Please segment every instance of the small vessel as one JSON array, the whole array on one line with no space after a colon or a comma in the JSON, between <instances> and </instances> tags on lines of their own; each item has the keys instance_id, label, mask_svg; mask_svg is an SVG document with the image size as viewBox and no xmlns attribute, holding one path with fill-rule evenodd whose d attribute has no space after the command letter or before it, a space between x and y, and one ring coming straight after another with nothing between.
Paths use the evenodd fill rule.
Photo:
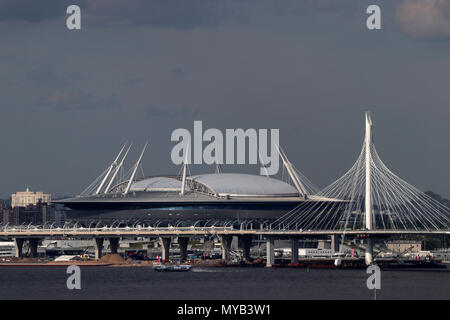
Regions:
<instances>
[{"instance_id":1,"label":"small vessel","mask_svg":"<svg viewBox=\"0 0 450 320\"><path fill-rule=\"evenodd\" d=\"M154 265L153 268L156 271L160 271L158 272L165 271L173 271L177 272L184 271L188 271L190 270L192 266L190 265L172 265L156 264L158 265Z\"/></svg>"}]
</instances>

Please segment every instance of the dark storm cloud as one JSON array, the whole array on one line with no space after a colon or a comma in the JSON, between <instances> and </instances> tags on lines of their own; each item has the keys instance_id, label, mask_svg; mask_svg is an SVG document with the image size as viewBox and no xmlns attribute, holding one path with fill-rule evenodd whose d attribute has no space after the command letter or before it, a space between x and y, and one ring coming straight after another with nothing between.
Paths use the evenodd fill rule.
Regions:
<instances>
[{"instance_id":1,"label":"dark storm cloud","mask_svg":"<svg viewBox=\"0 0 450 320\"><path fill-rule=\"evenodd\" d=\"M192 0L188 1L182 0L139 0L132 2L120 0L95 0L90 3L88 8L101 20L117 24L149 25L160 27L186 29L197 27L215 27L226 22L231 22L241 24L249 23L254 15L274 12L285 13L305 13L313 11L329 11L346 10L357 7L357 0L338 1L330 0L264 0L260 1L250 0Z\"/></svg>"},{"instance_id":2,"label":"dark storm cloud","mask_svg":"<svg viewBox=\"0 0 450 320\"><path fill-rule=\"evenodd\" d=\"M237 13L232 6L227 5L227 2L217 1L195 0L188 1L172 0L167 0L147 1L143 0L137 1L130 5L129 2L119 1L96 0L92 5L98 15L114 23L128 23L136 25L149 25L161 27L184 29L190 29L198 26L211 27L215 27L225 20L232 18Z\"/></svg>"},{"instance_id":3,"label":"dark storm cloud","mask_svg":"<svg viewBox=\"0 0 450 320\"><path fill-rule=\"evenodd\" d=\"M81 0L77 1L61 0L40 1L32 0L0 0L0 21L10 20L31 23L39 23L54 20L61 20L65 18L67 5L75 4L81 7L83 25L91 26L96 25L146 25L165 28L188 29L199 27L216 27L223 23L228 22L246 24L255 16L271 13L282 14L286 13L303 14L310 12L337 11L353 10L358 7L357 0L338 1L330 0L264 0L260 1L246 0L143 0L128 1L124 0Z\"/></svg>"},{"instance_id":4,"label":"dark storm cloud","mask_svg":"<svg viewBox=\"0 0 450 320\"><path fill-rule=\"evenodd\" d=\"M211 27L216 26L222 21L240 15L231 4L236 2L197 0L184 1L180 0L154 0L150 1L144 0L129 1L113 0L70 1L64 0L45 1L27 0L0 0L0 21L21 21L29 23L38 23L56 19L60 20L65 18L67 7L72 4L79 5L82 11L83 24L92 25L98 24L117 25L147 25L185 29L201 26Z\"/></svg>"},{"instance_id":5,"label":"dark storm cloud","mask_svg":"<svg viewBox=\"0 0 450 320\"><path fill-rule=\"evenodd\" d=\"M36 23L61 17L61 13L65 14L67 6L71 4L74 1L64 0L45 1L27 0L0 0L0 21L7 20L15 20Z\"/></svg>"}]
</instances>

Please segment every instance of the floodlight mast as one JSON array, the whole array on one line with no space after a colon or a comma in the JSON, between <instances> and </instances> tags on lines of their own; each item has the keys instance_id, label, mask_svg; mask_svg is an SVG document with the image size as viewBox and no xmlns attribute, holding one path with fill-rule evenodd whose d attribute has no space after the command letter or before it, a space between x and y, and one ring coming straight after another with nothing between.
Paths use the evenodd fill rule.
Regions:
<instances>
[{"instance_id":1,"label":"floodlight mast","mask_svg":"<svg viewBox=\"0 0 450 320\"><path fill-rule=\"evenodd\" d=\"M110 166L101 183L94 194L97 195L100 193L111 172L113 169L117 164L117 162L125 147L127 143L127 141L123 146L119 153L116 157L115 159Z\"/></svg>"},{"instance_id":2,"label":"floodlight mast","mask_svg":"<svg viewBox=\"0 0 450 320\"><path fill-rule=\"evenodd\" d=\"M124 195L128 194L129 191L133 182L138 168L140 164L145 151L148 144L148 142L146 142L138 160L135 164L134 167L133 171L127 186L123 194Z\"/></svg>"}]
</instances>

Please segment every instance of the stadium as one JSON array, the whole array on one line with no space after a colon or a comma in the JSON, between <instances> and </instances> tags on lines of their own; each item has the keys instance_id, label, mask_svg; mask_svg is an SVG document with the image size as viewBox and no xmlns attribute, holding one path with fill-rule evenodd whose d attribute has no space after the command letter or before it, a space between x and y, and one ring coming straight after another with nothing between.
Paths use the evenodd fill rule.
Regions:
<instances>
[{"instance_id":1,"label":"stadium","mask_svg":"<svg viewBox=\"0 0 450 320\"><path fill-rule=\"evenodd\" d=\"M66 219L86 224L92 221L112 222L157 221L164 224L175 224L192 225L192 223L223 222L239 223L252 221L259 223L273 220L294 209L304 202L321 203L325 205L340 200L321 197L312 194L312 184L296 170L280 149L280 155L288 175L289 181L284 181L266 176L238 173L222 173L220 169L213 173L188 176L186 163L183 169L183 174L178 176L157 176L136 178L136 174L141 162L145 147L127 179L121 179L115 184L118 172L122 169L127 152L120 162L120 158L123 148L113 162L80 196L54 201L65 206Z\"/></svg>"}]
</instances>

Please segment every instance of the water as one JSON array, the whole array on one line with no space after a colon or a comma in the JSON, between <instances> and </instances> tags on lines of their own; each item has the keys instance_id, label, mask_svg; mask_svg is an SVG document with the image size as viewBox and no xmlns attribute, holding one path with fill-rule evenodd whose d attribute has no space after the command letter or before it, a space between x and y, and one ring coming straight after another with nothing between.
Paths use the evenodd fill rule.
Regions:
<instances>
[{"instance_id":1,"label":"water","mask_svg":"<svg viewBox=\"0 0 450 320\"><path fill-rule=\"evenodd\" d=\"M81 290L68 290L66 286L67 275L65 267L0 267L0 299L207 299L373 299L373 292L367 289L366 282L368 276L364 270L285 269L267 268L195 268L188 272L156 272L148 267L81 267ZM418 271L381 271L381 290L377 291L377 299L450 299L450 269L444 270Z\"/></svg>"}]
</instances>

